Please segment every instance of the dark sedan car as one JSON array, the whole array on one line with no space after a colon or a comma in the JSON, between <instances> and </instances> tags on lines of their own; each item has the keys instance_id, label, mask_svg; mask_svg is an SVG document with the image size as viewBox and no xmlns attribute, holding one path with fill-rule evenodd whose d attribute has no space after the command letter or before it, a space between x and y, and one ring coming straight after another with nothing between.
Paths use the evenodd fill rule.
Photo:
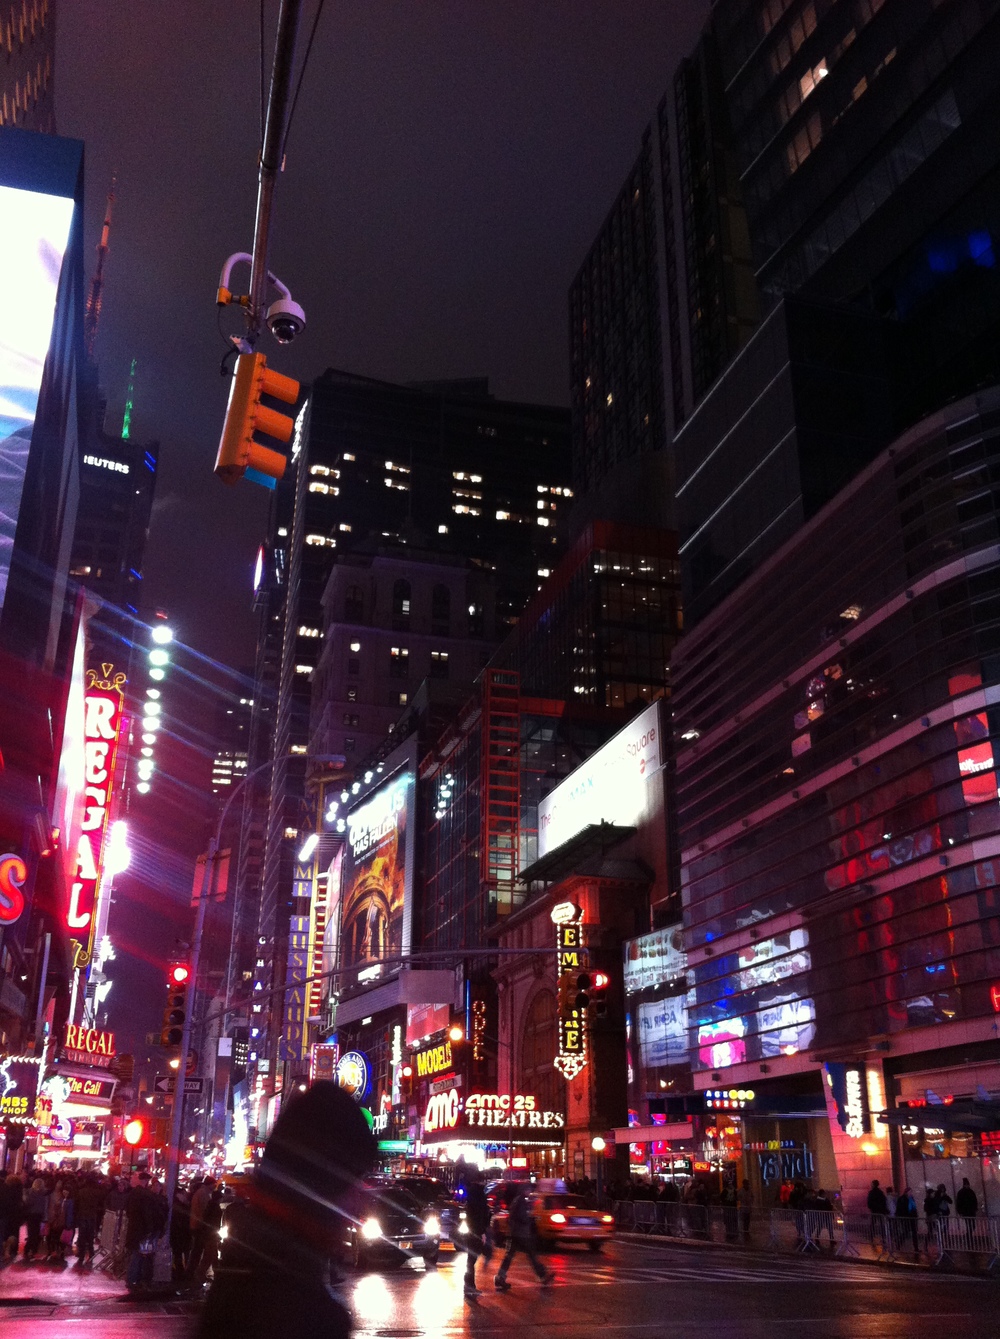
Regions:
<instances>
[{"instance_id":1,"label":"dark sedan car","mask_svg":"<svg viewBox=\"0 0 1000 1339\"><path fill-rule=\"evenodd\" d=\"M357 1269L396 1268L410 1258L419 1257L429 1266L437 1263L440 1246L441 1224L435 1213L422 1207L417 1199L406 1190L391 1183L366 1186L356 1210L356 1219L348 1222L345 1243L347 1257Z\"/></svg>"}]
</instances>

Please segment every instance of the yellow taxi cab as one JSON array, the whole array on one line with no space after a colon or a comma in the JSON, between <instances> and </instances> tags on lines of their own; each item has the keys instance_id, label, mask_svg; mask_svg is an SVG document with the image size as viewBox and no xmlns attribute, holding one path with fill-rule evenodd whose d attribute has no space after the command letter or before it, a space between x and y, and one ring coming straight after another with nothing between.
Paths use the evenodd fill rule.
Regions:
<instances>
[{"instance_id":1,"label":"yellow taxi cab","mask_svg":"<svg viewBox=\"0 0 1000 1339\"><path fill-rule=\"evenodd\" d=\"M585 1243L592 1252L600 1251L604 1243L613 1234L614 1222L612 1214L587 1206L583 1197L564 1191L543 1190L530 1193L528 1199L530 1213L539 1241L546 1244ZM493 1215L492 1226L496 1240L504 1240L507 1235L508 1208L503 1208Z\"/></svg>"}]
</instances>

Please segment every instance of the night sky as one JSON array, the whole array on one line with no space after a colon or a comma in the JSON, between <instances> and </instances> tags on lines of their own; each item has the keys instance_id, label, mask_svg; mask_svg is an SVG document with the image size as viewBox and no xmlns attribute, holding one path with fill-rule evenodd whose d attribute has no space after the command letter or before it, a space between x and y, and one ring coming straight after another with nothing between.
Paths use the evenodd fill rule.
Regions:
<instances>
[{"instance_id":1,"label":"night sky","mask_svg":"<svg viewBox=\"0 0 1000 1339\"><path fill-rule=\"evenodd\" d=\"M287 145L286 171L280 180L269 263L307 311L308 329L286 350L264 335L259 346L274 367L305 382L329 366L396 381L488 375L495 395L543 403L568 404L567 289L639 151L642 132L704 20L709 0L373 0L351 5L326 3ZM162 606L192 653L178 667L168 710L194 727L175 726L161 779L137 820L137 863L121 883L111 931L120 948L110 1009L122 1049L159 1025L164 961L189 923L190 861L207 839L213 807L197 789L199 761L206 779L211 740L198 732L209 715L213 660L234 667L253 663L250 573L266 516L266 491L247 483L228 490L211 473L229 385L218 373L227 346L218 332L215 294L224 257L251 247L260 127L260 68L257 0L60 0L57 26L56 109L58 132L86 143L86 262L91 271L111 177L117 173L117 193L97 354L112 430L119 430L130 361L138 362L132 435L161 442L158 490L145 567L145 613ZM266 72L270 71L277 0L267 0ZM317 1L306 0L299 49L301 61Z\"/></svg>"},{"instance_id":2,"label":"night sky","mask_svg":"<svg viewBox=\"0 0 1000 1339\"><path fill-rule=\"evenodd\" d=\"M377 0L353 5L326 3L290 134L269 262L307 312L308 329L286 350L264 335L260 347L277 368L305 382L328 366L398 381L487 374L500 397L568 404L567 289L640 148L641 133L708 12L707 0ZM214 299L223 258L251 247L260 125L258 4L250 0L62 0L57 12L57 131L86 142L87 264L92 267L108 185L117 172L118 187L97 355L115 429L120 423L130 359L138 359L134 434L162 442L158 497L146 565L148 602L168 608L186 642L232 666L253 661L248 580L265 513L264 490L250 484L227 490L211 473L227 395ZM317 0L306 0L298 55L304 51ZM277 3L266 0L268 73Z\"/></svg>"}]
</instances>

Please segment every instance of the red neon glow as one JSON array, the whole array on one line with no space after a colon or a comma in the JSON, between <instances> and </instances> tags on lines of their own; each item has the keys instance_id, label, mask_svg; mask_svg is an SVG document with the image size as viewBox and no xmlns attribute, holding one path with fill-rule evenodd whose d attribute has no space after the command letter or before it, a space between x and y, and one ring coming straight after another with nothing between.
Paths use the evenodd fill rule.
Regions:
<instances>
[{"instance_id":1,"label":"red neon glow","mask_svg":"<svg viewBox=\"0 0 1000 1339\"><path fill-rule=\"evenodd\" d=\"M85 772L84 813L66 923L74 938L81 941L89 948L93 930L93 920L101 874L123 710L122 685L126 676L119 674L110 679L112 665L101 666L106 677L100 680L94 670L87 671L88 686L85 699Z\"/></svg>"},{"instance_id":2,"label":"red neon glow","mask_svg":"<svg viewBox=\"0 0 1000 1339\"><path fill-rule=\"evenodd\" d=\"M145 1123L140 1119L136 1118L129 1121L124 1127L123 1136L126 1143L133 1147L139 1144L142 1140L145 1134Z\"/></svg>"},{"instance_id":3,"label":"red neon glow","mask_svg":"<svg viewBox=\"0 0 1000 1339\"><path fill-rule=\"evenodd\" d=\"M24 898L21 890L27 876L27 868L23 858L13 854L0 855L0 923L7 924L15 922L24 911Z\"/></svg>"},{"instance_id":4,"label":"red neon glow","mask_svg":"<svg viewBox=\"0 0 1000 1339\"><path fill-rule=\"evenodd\" d=\"M990 988L990 996L991 1002L994 1012L1000 1013L1000 982L994 982Z\"/></svg>"}]
</instances>

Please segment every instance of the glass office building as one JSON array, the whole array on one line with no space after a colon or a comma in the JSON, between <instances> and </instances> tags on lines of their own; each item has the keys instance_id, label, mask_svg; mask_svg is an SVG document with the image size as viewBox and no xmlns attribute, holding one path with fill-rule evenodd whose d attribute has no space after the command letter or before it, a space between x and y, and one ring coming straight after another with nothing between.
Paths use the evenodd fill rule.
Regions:
<instances>
[{"instance_id":1,"label":"glass office building","mask_svg":"<svg viewBox=\"0 0 1000 1339\"><path fill-rule=\"evenodd\" d=\"M1000 730L1000 599L1000 518L994 481L1000 471L1000 390L954 403L896 440L678 645L672 664L685 934L690 966L689 1051L698 1086L749 1082L764 1092L811 1078L816 1094L826 1094L822 1073L849 1062L865 1076L870 1108L931 1100L927 1092L962 1098L1000 1090L996 1034L1000 941L1000 811L993 739ZM908 1162L934 1154L891 1144L885 1123L868 1120L865 1139L852 1143L831 1115L838 1172L849 1191L880 1170L894 1183L922 1184ZM996 1167L971 1139L962 1147L989 1203L1000 1202Z\"/></svg>"}]
</instances>

